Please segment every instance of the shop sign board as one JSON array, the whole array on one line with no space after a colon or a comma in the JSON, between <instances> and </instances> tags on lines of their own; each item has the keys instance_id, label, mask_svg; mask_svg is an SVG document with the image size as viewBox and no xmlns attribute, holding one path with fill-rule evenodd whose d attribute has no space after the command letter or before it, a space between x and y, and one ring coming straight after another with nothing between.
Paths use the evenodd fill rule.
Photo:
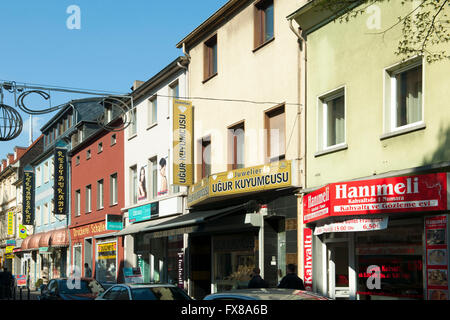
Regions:
<instances>
[{"instance_id":1,"label":"shop sign board","mask_svg":"<svg viewBox=\"0 0 450 320\"><path fill-rule=\"evenodd\" d=\"M230 195L262 191L292 186L292 161L281 161L264 165L234 170L215 174L200 182L201 186L197 185L192 186L189 190L188 201L188 206L191 206L208 198L226 196Z\"/></svg>"},{"instance_id":2,"label":"shop sign board","mask_svg":"<svg viewBox=\"0 0 450 320\"><path fill-rule=\"evenodd\" d=\"M68 187L67 182L67 149L58 147L55 149L55 153L54 157L55 159L54 172L54 203L55 201L54 210L54 215L63 215L67 213L67 202L66 204L67 196L67 191Z\"/></svg>"},{"instance_id":3,"label":"shop sign board","mask_svg":"<svg viewBox=\"0 0 450 320\"><path fill-rule=\"evenodd\" d=\"M10 260L14 259L14 254L6 254L5 257L5 259L9 259Z\"/></svg>"},{"instance_id":4,"label":"shop sign board","mask_svg":"<svg viewBox=\"0 0 450 320\"><path fill-rule=\"evenodd\" d=\"M144 283L144 279L142 273L141 275L141 270L138 266L138 268L124 268L123 270L124 278L124 282L127 284L140 283Z\"/></svg>"},{"instance_id":5,"label":"shop sign board","mask_svg":"<svg viewBox=\"0 0 450 320\"><path fill-rule=\"evenodd\" d=\"M193 184L193 145L192 141L193 133L193 113L192 102L178 99L174 99L173 102L173 185L189 186Z\"/></svg>"},{"instance_id":6,"label":"shop sign board","mask_svg":"<svg viewBox=\"0 0 450 320\"><path fill-rule=\"evenodd\" d=\"M6 240L6 245L9 246L15 246L16 244L16 240Z\"/></svg>"},{"instance_id":7,"label":"shop sign board","mask_svg":"<svg viewBox=\"0 0 450 320\"><path fill-rule=\"evenodd\" d=\"M13 253L14 247L15 246L8 246L5 248L5 252L6 254Z\"/></svg>"},{"instance_id":8,"label":"shop sign board","mask_svg":"<svg viewBox=\"0 0 450 320\"><path fill-rule=\"evenodd\" d=\"M441 215L425 218L425 237L426 241L425 245L426 251L426 276L427 300L449 300L449 294L448 269L449 265L448 248L448 215Z\"/></svg>"},{"instance_id":9,"label":"shop sign board","mask_svg":"<svg viewBox=\"0 0 450 320\"><path fill-rule=\"evenodd\" d=\"M313 283L313 270L312 265L313 261L312 238L312 229L304 227L303 231L303 235L304 257L304 285L306 290L311 291L312 291Z\"/></svg>"},{"instance_id":10,"label":"shop sign board","mask_svg":"<svg viewBox=\"0 0 450 320\"><path fill-rule=\"evenodd\" d=\"M383 230L387 228L388 222L388 217L383 218L373 219L352 219L339 222L321 225L317 226L314 230L314 235L320 235L324 233L343 232L359 232L370 231Z\"/></svg>"},{"instance_id":11,"label":"shop sign board","mask_svg":"<svg viewBox=\"0 0 450 320\"><path fill-rule=\"evenodd\" d=\"M27 280L26 275L17 275L15 276L16 280L16 283L18 287L23 287L27 286Z\"/></svg>"},{"instance_id":12,"label":"shop sign board","mask_svg":"<svg viewBox=\"0 0 450 320\"><path fill-rule=\"evenodd\" d=\"M88 225L75 228L71 229L72 234L72 238L82 238L91 235L95 235L106 231L106 229L105 222L101 221L103 222L100 222Z\"/></svg>"},{"instance_id":13,"label":"shop sign board","mask_svg":"<svg viewBox=\"0 0 450 320\"><path fill-rule=\"evenodd\" d=\"M19 225L19 236L21 239L25 239L27 236L27 230L25 226L23 225Z\"/></svg>"},{"instance_id":14,"label":"shop sign board","mask_svg":"<svg viewBox=\"0 0 450 320\"><path fill-rule=\"evenodd\" d=\"M178 287L182 289L184 289L184 252L182 251L177 253L178 272Z\"/></svg>"},{"instance_id":15,"label":"shop sign board","mask_svg":"<svg viewBox=\"0 0 450 320\"><path fill-rule=\"evenodd\" d=\"M106 226L106 230L110 230L119 231L123 229L123 224L122 217L121 215L117 215L107 214L105 220Z\"/></svg>"},{"instance_id":16,"label":"shop sign board","mask_svg":"<svg viewBox=\"0 0 450 320\"><path fill-rule=\"evenodd\" d=\"M14 213L10 211L10 212L7 213L7 235L10 236L14 235Z\"/></svg>"},{"instance_id":17,"label":"shop sign board","mask_svg":"<svg viewBox=\"0 0 450 320\"><path fill-rule=\"evenodd\" d=\"M304 207L304 223L308 223L328 217L374 214L409 212L440 211L447 210L447 178L446 173L431 174L388 178L337 183L330 184L305 196Z\"/></svg>"},{"instance_id":18,"label":"shop sign board","mask_svg":"<svg viewBox=\"0 0 450 320\"><path fill-rule=\"evenodd\" d=\"M34 210L35 206L34 191L34 173L32 167L24 169L23 184L22 188L23 192L22 218L22 225L34 225Z\"/></svg>"},{"instance_id":19,"label":"shop sign board","mask_svg":"<svg viewBox=\"0 0 450 320\"><path fill-rule=\"evenodd\" d=\"M159 213L159 202L154 202L145 205L134 208L128 210L129 217L129 221L130 223L134 223L143 221L158 217Z\"/></svg>"}]
</instances>

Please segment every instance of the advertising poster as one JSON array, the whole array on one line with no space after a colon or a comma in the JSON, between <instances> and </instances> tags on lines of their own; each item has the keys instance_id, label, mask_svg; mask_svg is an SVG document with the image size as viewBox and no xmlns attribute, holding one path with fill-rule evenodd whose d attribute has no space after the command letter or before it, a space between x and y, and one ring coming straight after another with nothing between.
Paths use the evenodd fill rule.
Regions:
<instances>
[{"instance_id":1,"label":"advertising poster","mask_svg":"<svg viewBox=\"0 0 450 320\"><path fill-rule=\"evenodd\" d=\"M34 199L34 173L32 168L29 170L24 170L23 184L22 188L23 192L22 223L24 225L34 225L34 210L35 206Z\"/></svg>"},{"instance_id":2,"label":"advertising poster","mask_svg":"<svg viewBox=\"0 0 450 320\"><path fill-rule=\"evenodd\" d=\"M191 102L177 99L174 99L173 106L173 184L175 185L188 186L193 184L193 146L192 142L193 130L193 111Z\"/></svg>"},{"instance_id":3,"label":"advertising poster","mask_svg":"<svg viewBox=\"0 0 450 320\"><path fill-rule=\"evenodd\" d=\"M448 220L446 215L441 215L439 216L429 217L425 218L425 233L426 241L425 245L426 249L426 272L427 294L427 300L449 300L448 275L448 241L447 236Z\"/></svg>"},{"instance_id":4,"label":"advertising poster","mask_svg":"<svg viewBox=\"0 0 450 320\"><path fill-rule=\"evenodd\" d=\"M116 259L117 255L116 242L110 242L108 243L97 244L97 267L98 281L103 282L101 281L108 282L116 282Z\"/></svg>"},{"instance_id":5,"label":"advertising poster","mask_svg":"<svg viewBox=\"0 0 450 320\"><path fill-rule=\"evenodd\" d=\"M162 196L168 194L168 190L169 182L168 184L169 178L169 172L167 166L168 161L168 157L161 157L159 161L158 165L159 170L158 179L158 191L157 196Z\"/></svg>"},{"instance_id":6,"label":"advertising poster","mask_svg":"<svg viewBox=\"0 0 450 320\"><path fill-rule=\"evenodd\" d=\"M138 201L142 201L147 199L147 186L146 182L147 172L147 166L142 166L139 171L138 182L137 193L138 191L137 197Z\"/></svg>"},{"instance_id":7,"label":"advertising poster","mask_svg":"<svg viewBox=\"0 0 450 320\"><path fill-rule=\"evenodd\" d=\"M66 215L68 206L66 202L67 198L67 192L68 188L67 181L67 150L63 148L56 148L55 151L54 179L54 215Z\"/></svg>"}]
</instances>

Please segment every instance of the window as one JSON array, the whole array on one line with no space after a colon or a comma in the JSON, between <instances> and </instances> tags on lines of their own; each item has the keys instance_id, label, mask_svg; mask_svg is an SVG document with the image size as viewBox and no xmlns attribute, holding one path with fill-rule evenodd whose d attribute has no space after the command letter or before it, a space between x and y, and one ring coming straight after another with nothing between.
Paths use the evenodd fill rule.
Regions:
<instances>
[{"instance_id":1,"label":"window","mask_svg":"<svg viewBox=\"0 0 450 320\"><path fill-rule=\"evenodd\" d=\"M129 174L130 182L130 204L132 205L137 203L137 167L136 165L131 167L130 168Z\"/></svg>"},{"instance_id":2,"label":"window","mask_svg":"<svg viewBox=\"0 0 450 320\"><path fill-rule=\"evenodd\" d=\"M244 167L245 158L244 157L245 128L244 122L233 126L228 129L229 137L229 166L231 170L239 169Z\"/></svg>"},{"instance_id":3,"label":"window","mask_svg":"<svg viewBox=\"0 0 450 320\"><path fill-rule=\"evenodd\" d=\"M136 108L135 108L130 111L130 120L131 122L129 126L129 137L130 137L134 136L137 132L137 113Z\"/></svg>"},{"instance_id":4,"label":"window","mask_svg":"<svg viewBox=\"0 0 450 320\"><path fill-rule=\"evenodd\" d=\"M85 211L86 213L90 213L92 208L91 205L92 194L92 190L91 185L87 185L89 186L86 186L86 195L85 193L86 200L85 198L86 204Z\"/></svg>"},{"instance_id":5,"label":"window","mask_svg":"<svg viewBox=\"0 0 450 320\"><path fill-rule=\"evenodd\" d=\"M101 153L103 150L103 145L101 141L99 144L98 142L98 153Z\"/></svg>"},{"instance_id":6,"label":"window","mask_svg":"<svg viewBox=\"0 0 450 320\"><path fill-rule=\"evenodd\" d=\"M106 123L110 123L113 119L113 111L111 106L109 105L108 104L105 108L105 113Z\"/></svg>"},{"instance_id":7,"label":"window","mask_svg":"<svg viewBox=\"0 0 450 320\"><path fill-rule=\"evenodd\" d=\"M217 74L218 70L217 69L217 35L214 35L214 36L204 43L204 81L208 80L208 79Z\"/></svg>"},{"instance_id":8,"label":"window","mask_svg":"<svg viewBox=\"0 0 450 320\"><path fill-rule=\"evenodd\" d=\"M76 190L75 195L75 212L76 216L80 216L81 210L80 211L81 205L81 195L80 190Z\"/></svg>"},{"instance_id":9,"label":"window","mask_svg":"<svg viewBox=\"0 0 450 320\"><path fill-rule=\"evenodd\" d=\"M54 170L55 172L54 165L54 160L52 157L50 164L50 169L49 167L50 173L48 174L50 174L52 181L54 177Z\"/></svg>"},{"instance_id":10,"label":"window","mask_svg":"<svg viewBox=\"0 0 450 320\"><path fill-rule=\"evenodd\" d=\"M386 89L387 93L389 109L386 113L388 122L387 127L392 131L413 125L422 122L423 118L422 93L423 95L422 72L422 60L416 59L391 69L387 71L388 81L388 85Z\"/></svg>"},{"instance_id":11,"label":"window","mask_svg":"<svg viewBox=\"0 0 450 320\"><path fill-rule=\"evenodd\" d=\"M103 200L104 190L103 185L104 187L104 182L102 178L101 180L97 181L97 210L102 209L104 208L104 204Z\"/></svg>"},{"instance_id":12,"label":"window","mask_svg":"<svg viewBox=\"0 0 450 320\"><path fill-rule=\"evenodd\" d=\"M112 134L111 137L111 146L116 144L117 140L116 141L117 137L116 139L116 134Z\"/></svg>"},{"instance_id":13,"label":"window","mask_svg":"<svg viewBox=\"0 0 450 320\"><path fill-rule=\"evenodd\" d=\"M210 137L206 137L208 138L203 138L201 141L201 157L202 155L201 164L201 177L202 179L211 175L211 141Z\"/></svg>"},{"instance_id":14,"label":"window","mask_svg":"<svg viewBox=\"0 0 450 320\"><path fill-rule=\"evenodd\" d=\"M345 143L345 90L342 88L327 95L320 98L319 105L319 132L318 136L319 140L319 150L325 150L331 147L336 147Z\"/></svg>"},{"instance_id":15,"label":"window","mask_svg":"<svg viewBox=\"0 0 450 320\"><path fill-rule=\"evenodd\" d=\"M285 109L284 105L268 111L265 115L265 124L267 135L267 157L270 162L274 162L286 159L285 158Z\"/></svg>"},{"instance_id":16,"label":"window","mask_svg":"<svg viewBox=\"0 0 450 320\"><path fill-rule=\"evenodd\" d=\"M40 226L41 224L41 206L37 206L36 209L36 219L35 217L36 222L36 226Z\"/></svg>"},{"instance_id":17,"label":"window","mask_svg":"<svg viewBox=\"0 0 450 320\"><path fill-rule=\"evenodd\" d=\"M149 193L151 198L154 199L157 197L158 187L158 180L157 182L158 176L158 168L157 157L152 157L154 158L149 159L149 181L150 191Z\"/></svg>"},{"instance_id":18,"label":"window","mask_svg":"<svg viewBox=\"0 0 450 320\"><path fill-rule=\"evenodd\" d=\"M86 153L86 158L88 161L91 157L91 151L89 148Z\"/></svg>"},{"instance_id":19,"label":"window","mask_svg":"<svg viewBox=\"0 0 450 320\"><path fill-rule=\"evenodd\" d=\"M49 161L47 161L46 163L45 161L43 172L44 179L44 183L48 183L49 181Z\"/></svg>"},{"instance_id":20,"label":"window","mask_svg":"<svg viewBox=\"0 0 450 320\"><path fill-rule=\"evenodd\" d=\"M81 143L83 140L83 131L81 127L78 131L78 143Z\"/></svg>"},{"instance_id":21,"label":"window","mask_svg":"<svg viewBox=\"0 0 450 320\"><path fill-rule=\"evenodd\" d=\"M44 203L43 210L43 223L44 225L48 224L49 220L49 207L47 202L45 205Z\"/></svg>"},{"instance_id":22,"label":"window","mask_svg":"<svg viewBox=\"0 0 450 320\"><path fill-rule=\"evenodd\" d=\"M177 98L178 100L179 96L179 84L177 80L175 83L174 81L174 83L170 85L170 96L173 98Z\"/></svg>"},{"instance_id":23,"label":"window","mask_svg":"<svg viewBox=\"0 0 450 320\"><path fill-rule=\"evenodd\" d=\"M79 165L80 163L80 158L79 154L76 158L76 165Z\"/></svg>"},{"instance_id":24,"label":"window","mask_svg":"<svg viewBox=\"0 0 450 320\"><path fill-rule=\"evenodd\" d=\"M258 2L255 6L254 32L254 47L256 48L262 45L270 40L274 38L274 9L273 0L263 0Z\"/></svg>"},{"instance_id":25,"label":"window","mask_svg":"<svg viewBox=\"0 0 450 320\"><path fill-rule=\"evenodd\" d=\"M157 109L158 111L157 104L157 97L155 96L150 99L149 99L148 118L148 125L150 126L157 123Z\"/></svg>"},{"instance_id":26,"label":"window","mask_svg":"<svg viewBox=\"0 0 450 320\"><path fill-rule=\"evenodd\" d=\"M118 202L118 177L117 173L115 173L110 176L110 205L116 205Z\"/></svg>"},{"instance_id":27,"label":"window","mask_svg":"<svg viewBox=\"0 0 450 320\"><path fill-rule=\"evenodd\" d=\"M56 222L56 217L54 211L54 206L53 202L54 201L50 202L49 207L49 213L51 221L51 223L52 223Z\"/></svg>"},{"instance_id":28,"label":"window","mask_svg":"<svg viewBox=\"0 0 450 320\"><path fill-rule=\"evenodd\" d=\"M36 170L36 187L40 187L42 178L41 173L41 167L38 167Z\"/></svg>"}]
</instances>

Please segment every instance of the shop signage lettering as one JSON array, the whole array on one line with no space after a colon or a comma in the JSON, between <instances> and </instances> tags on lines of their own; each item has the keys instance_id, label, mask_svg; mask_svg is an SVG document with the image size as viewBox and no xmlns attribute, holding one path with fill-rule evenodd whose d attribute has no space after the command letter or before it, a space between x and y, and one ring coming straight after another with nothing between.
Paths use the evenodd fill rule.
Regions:
<instances>
[{"instance_id":1,"label":"shop signage lettering","mask_svg":"<svg viewBox=\"0 0 450 320\"><path fill-rule=\"evenodd\" d=\"M324 233L341 232L359 232L368 231L383 230L387 228L388 222L388 218L372 219L353 219L340 222L333 223L322 225L317 226L314 230L314 235L319 235Z\"/></svg>"},{"instance_id":2,"label":"shop signage lettering","mask_svg":"<svg viewBox=\"0 0 450 320\"><path fill-rule=\"evenodd\" d=\"M7 253L13 253L14 246L7 246L5 249L5 253L9 254Z\"/></svg>"},{"instance_id":3,"label":"shop signage lettering","mask_svg":"<svg viewBox=\"0 0 450 320\"><path fill-rule=\"evenodd\" d=\"M82 237L88 235L92 235L106 231L106 227L104 222L101 222L97 223L72 229L73 235L73 237L77 238L78 237Z\"/></svg>"},{"instance_id":4,"label":"shop signage lettering","mask_svg":"<svg viewBox=\"0 0 450 320\"><path fill-rule=\"evenodd\" d=\"M14 276L16 277L16 283L18 287L25 287L27 284L27 279L26 275L18 275Z\"/></svg>"},{"instance_id":5,"label":"shop signage lettering","mask_svg":"<svg viewBox=\"0 0 450 320\"><path fill-rule=\"evenodd\" d=\"M447 209L447 180L446 173L438 173L416 176L398 177L330 184L305 196L304 207L304 223L310 222L332 216L338 216L372 214L408 212L433 211L442 211Z\"/></svg>"},{"instance_id":6,"label":"shop signage lettering","mask_svg":"<svg viewBox=\"0 0 450 320\"><path fill-rule=\"evenodd\" d=\"M143 221L158 217L159 213L159 202L154 202L152 203L131 209L130 208L128 212L129 216L129 221L130 223L134 223Z\"/></svg>"},{"instance_id":7,"label":"shop signage lettering","mask_svg":"<svg viewBox=\"0 0 450 320\"><path fill-rule=\"evenodd\" d=\"M304 285L306 290L311 291L312 291L313 282L312 255L312 230L309 228L304 228L303 230L304 242L303 240L304 246Z\"/></svg>"},{"instance_id":8,"label":"shop signage lettering","mask_svg":"<svg viewBox=\"0 0 450 320\"><path fill-rule=\"evenodd\" d=\"M62 215L66 214L66 210L67 188L67 166L66 162L67 150L63 148L56 148L55 152L54 179L54 214L58 215Z\"/></svg>"},{"instance_id":9,"label":"shop signage lettering","mask_svg":"<svg viewBox=\"0 0 450 320\"><path fill-rule=\"evenodd\" d=\"M34 210L35 206L34 199L34 172L31 170L24 170L23 183L22 187L23 193L22 215L23 225L34 225Z\"/></svg>"},{"instance_id":10,"label":"shop signage lettering","mask_svg":"<svg viewBox=\"0 0 450 320\"><path fill-rule=\"evenodd\" d=\"M193 117L192 102L176 99L175 99L173 101L173 160L173 171L174 173L173 184L176 185L188 186L193 184L193 146L192 142L193 130Z\"/></svg>"},{"instance_id":11,"label":"shop signage lettering","mask_svg":"<svg viewBox=\"0 0 450 320\"><path fill-rule=\"evenodd\" d=\"M179 252L177 253L178 259L178 287L182 289L184 289L184 252Z\"/></svg>"},{"instance_id":12,"label":"shop signage lettering","mask_svg":"<svg viewBox=\"0 0 450 320\"><path fill-rule=\"evenodd\" d=\"M12 212L8 212L7 215L7 235L10 236L14 235L14 213Z\"/></svg>"},{"instance_id":13,"label":"shop signage lettering","mask_svg":"<svg viewBox=\"0 0 450 320\"><path fill-rule=\"evenodd\" d=\"M291 161L282 161L266 165L234 170L232 171L215 174L202 181L198 184L191 187L188 197L188 206L198 203L208 198L244 193L261 191L290 186L291 184Z\"/></svg>"},{"instance_id":14,"label":"shop signage lettering","mask_svg":"<svg viewBox=\"0 0 450 320\"><path fill-rule=\"evenodd\" d=\"M98 258L99 260L103 260L116 259L116 243L114 242L112 243L110 243L98 244L97 248L98 252Z\"/></svg>"}]
</instances>

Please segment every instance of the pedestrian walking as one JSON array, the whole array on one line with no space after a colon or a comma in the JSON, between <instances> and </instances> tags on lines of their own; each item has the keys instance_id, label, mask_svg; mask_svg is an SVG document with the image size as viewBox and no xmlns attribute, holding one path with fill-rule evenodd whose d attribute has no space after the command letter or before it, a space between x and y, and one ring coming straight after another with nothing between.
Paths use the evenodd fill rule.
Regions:
<instances>
[{"instance_id":1,"label":"pedestrian walking","mask_svg":"<svg viewBox=\"0 0 450 320\"><path fill-rule=\"evenodd\" d=\"M302 279L299 278L296 273L296 266L293 264L288 264L287 268L287 272L286 276L283 277L278 286L278 288L296 289L301 290L305 290L304 284Z\"/></svg>"},{"instance_id":2,"label":"pedestrian walking","mask_svg":"<svg viewBox=\"0 0 450 320\"><path fill-rule=\"evenodd\" d=\"M252 273L252 277L248 284L248 288L268 288L268 284L260 275L260 269L256 267L257 268L254 268Z\"/></svg>"},{"instance_id":3,"label":"pedestrian walking","mask_svg":"<svg viewBox=\"0 0 450 320\"><path fill-rule=\"evenodd\" d=\"M90 278L92 277L92 272L90 268L88 263L86 263L84 264L85 272L85 277Z\"/></svg>"}]
</instances>

